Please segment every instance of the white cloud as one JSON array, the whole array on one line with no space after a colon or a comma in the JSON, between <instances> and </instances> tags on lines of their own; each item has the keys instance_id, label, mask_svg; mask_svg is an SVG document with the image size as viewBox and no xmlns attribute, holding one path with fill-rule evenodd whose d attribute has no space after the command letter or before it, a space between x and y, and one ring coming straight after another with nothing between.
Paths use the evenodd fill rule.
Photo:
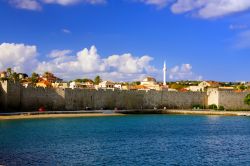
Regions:
<instances>
[{"instance_id":1,"label":"white cloud","mask_svg":"<svg viewBox=\"0 0 250 166\"><path fill-rule=\"evenodd\" d=\"M172 80L201 80L202 78L202 76L197 75L194 73L193 73L191 64L183 64L180 66L174 66L174 67L170 69L169 74L169 79Z\"/></svg>"},{"instance_id":2,"label":"white cloud","mask_svg":"<svg viewBox=\"0 0 250 166\"><path fill-rule=\"evenodd\" d=\"M8 0L11 5L15 7L20 9L33 10L41 10L42 8L42 4L56 4L64 6L77 4L80 3L92 4L93 5L98 4L102 4L106 2L106 0Z\"/></svg>"},{"instance_id":3,"label":"white cloud","mask_svg":"<svg viewBox=\"0 0 250 166\"><path fill-rule=\"evenodd\" d=\"M70 5L71 5L79 3L84 3L95 4L99 4L104 3L107 1L105 0L41 0L45 3L54 4L65 5L63 6Z\"/></svg>"},{"instance_id":4,"label":"white cloud","mask_svg":"<svg viewBox=\"0 0 250 166\"><path fill-rule=\"evenodd\" d=\"M72 53L72 50L59 50L55 49L57 50L53 50L49 53L48 57L53 58L63 57L68 55Z\"/></svg>"},{"instance_id":5,"label":"white cloud","mask_svg":"<svg viewBox=\"0 0 250 166\"><path fill-rule=\"evenodd\" d=\"M148 5L154 5L160 8L164 7L168 4L169 0L141 0L139 1Z\"/></svg>"},{"instance_id":6,"label":"white cloud","mask_svg":"<svg viewBox=\"0 0 250 166\"><path fill-rule=\"evenodd\" d=\"M133 57L133 55L129 54L125 54L121 55L115 55L109 56L106 60L105 58L105 62L109 68L114 68L118 70L119 72L124 73L128 73L132 74L137 73L142 73L146 71L149 71L148 67L150 67L149 62L154 58L147 56L137 57Z\"/></svg>"},{"instance_id":7,"label":"white cloud","mask_svg":"<svg viewBox=\"0 0 250 166\"><path fill-rule=\"evenodd\" d=\"M41 10L42 8L40 4L40 3L35 0L9 0L9 3L13 6L17 8L29 10Z\"/></svg>"},{"instance_id":8,"label":"white cloud","mask_svg":"<svg viewBox=\"0 0 250 166\"><path fill-rule=\"evenodd\" d=\"M190 13L195 16L206 19L221 17L235 13L241 12L250 9L250 1L248 0L136 0L145 4L157 6L159 8L165 7L169 5L170 5L171 11L176 14L186 13Z\"/></svg>"},{"instance_id":9,"label":"white cloud","mask_svg":"<svg viewBox=\"0 0 250 166\"><path fill-rule=\"evenodd\" d=\"M220 17L231 14L248 10L250 7L250 1L248 0L177 0L171 7L172 12L175 13L181 13L190 12L199 17L207 19L209 18L213 18Z\"/></svg>"},{"instance_id":10,"label":"white cloud","mask_svg":"<svg viewBox=\"0 0 250 166\"><path fill-rule=\"evenodd\" d=\"M119 80L128 80L139 79L143 75L149 74L153 74L156 70L154 67L149 64L152 58L148 56L136 57L131 54L116 55L112 55L106 58L103 58L99 55L95 46L93 46L89 49L86 48L80 51L74 56L70 56L67 54L72 53L68 50L61 50L63 51L56 50L52 51L49 55L53 59L39 63L37 68L37 72L42 73L46 71L50 71L53 72L59 76L68 79L72 79L78 77L82 78L83 76L93 77L98 74L106 79Z\"/></svg>"},{"instance_id":11,"label":"white cloud","mask_svg":"<svg viewBox=\"0 0 250 166\"><path fill-rule=\"evenodd\" d=\"M61 29L61 33L62 32L66 34L71 34L71 31L68 29Z\"/></svg>"},{"instance_id":12,"label":"white cloud","mask_svg":"<svg viewBox=\"0 0 250 166\"><path fill-rule=\"evenodd\" d=\"M20 72L25 72L33 70L36 66L37 62L36 58L37 54L37 51L36 46L25 45L23 44L6 43L2 43L0 46L0 70L4 70L9 67L13 68L15 71Z\"/></svg>"},{"instance_id":13,"label":"white cloud","mask_svg":"<svg viewBox=\"0 0 250 166\"><path fill-rule=\"evenodd\" d=\"M244 24L231 24L230 26L229 24L229 29L232 30L240 30L248 28L248 25Z\"/></svg>"},{"instance_id":14,"label":"white cloud","mask_svg":"<svg viewBox=\"0 0 250 166\"><path fill-rule=\"evenodd\" d=\"M53 72L55 75L67 80L78 78L85 78L83 77L93 78L97 75L100 75L103 79L107 80L120 81L125 81L142 80L146 76L155 76L160 82L162 79L162 70L156 68L150 64L153 58L147 55L142 56L138 57L133 55L129 53L118 55L113 55L103 58L99 55L95 46L93 46L89 49L85 48L75 54L74 55L72 50L53 50L49 53L46 61L39 61L37 56L38 54L36 46L20 44L8 43L2 43L0 46L0 70L4 70L9 67L13 68L17 72L25 72L29 74L34 71L41 74L47 71ZM192 66L189 64L184 64L180 66L176 66L170 70L169 78L176 80L181 79L199 79L192 71Z\"/></svg>"},{"instance_id":15,"label":"white cloud","mask_svg":"<svg viewBox=\"0 0 250 166\"><path fill-rule=\"evenodd\" d=\"M244 49L245 48L250 48L250 30L245 30L247 31L244 31L238 34L236 37L234 41L235 44L234 44L236 48Z\"/></svg>"}]
</instances>

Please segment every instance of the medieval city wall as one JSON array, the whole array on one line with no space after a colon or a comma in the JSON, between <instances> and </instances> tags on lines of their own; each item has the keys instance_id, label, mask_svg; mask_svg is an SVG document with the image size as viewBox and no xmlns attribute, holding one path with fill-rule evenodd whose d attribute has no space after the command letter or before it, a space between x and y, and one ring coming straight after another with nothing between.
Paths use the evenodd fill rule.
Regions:
<instances>
[{"instance_id":1,"label":"medieval city wall","mask_svg":"<svg viewBox=\"0 0 250 166\"><path fill-rule=\"evenodd\" d=\"M244 98L250 93L248 92L240 92L240 93L228 91L220 91L218 100L219 106L224 106L226 110L250 110L250 106L249 106L244 103Z\"/></svg>"},{"instance_id":2,"label":"medieval city wall","mask_svg":"<svg viewBox=\"0 0 250 166\"><path fill-rule=\"evenodd\" d=\"M7 82L0 82L0 110L3 109L1 110L5 109L5 108L7 101L6 102L7 96Z\"/></svg>"},{"instance_id":3,"label":"medieval city wall","mask_svg":"<svg viewBox=\"0 0 250 166\"><path fill-rule=\"evenodd\" d=\"M19 109L22 111L28 111L37 110L42 106L43 106L48 110L65 110L65 91L62 89L43 88L39 87L35 88L34 87L30 87L24 88L26 87L21 87L20 101L20 105Z\"/></svg>"},{"instance_id":4,"label":"medieval city wall","mask_svg":"<svg viewBox=\"0 0 250 166\"><path fill-rule=\"evenodd\" d=\"M164 107L172 109L188 109L192 108L193 105L198 105L196 104L202 105L206 105L207 97L206 93L202 92L182 92L164 91L149 91L145 94L143 103L146 108L151 108L155 106L155 107L162 108Z\"/></svg>"},{"instance_id":5,"label":"medieval city wall","mask_svg":"<svg viewBox=\"0 0 250 166\"><path fill-rule=\"evenodd\" d=\"M213 101L218 103L218 106L223 106L228 110L250 110L250 107L244 104L244 99L247 93L238 93L223 91L216 95L209 94L202 92L181 92L159 91L151 90L147 92L145 91L110 90L99 90L77 89L68 89L38 88L30 87L26 88L14 83L8 82L1 82L0 91L0 112L15 111L37 111L39 107L43 106L48 110L82 110L87 108L96 109L144 109L163 108L165 107L169 109L188 109L192 108L192 105L209 105L208 101Z\"/></svg>"}]
</instances>

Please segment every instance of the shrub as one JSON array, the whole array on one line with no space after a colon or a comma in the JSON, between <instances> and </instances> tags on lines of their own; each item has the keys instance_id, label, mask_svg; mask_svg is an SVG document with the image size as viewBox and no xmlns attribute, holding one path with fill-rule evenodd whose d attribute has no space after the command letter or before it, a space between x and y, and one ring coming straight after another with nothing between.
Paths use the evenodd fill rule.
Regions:
<instances>
[{"instance_id":1,"label":"shrub","mask_svg":"<svg viewBox=\"0 0 250 166\"><path fill-rule=\"evenodd\" d=\"M250 94L249 94L245 97L244 102L245 104L250 105Z\"/></svg>"},{"instance_id":2,"label":"shrub","mask_svg":"<svg viewBox=\"0 0 250 166\"><path fill-rule=\"evenodd\" d=\"M218 110L225 110L224 106L219 106Z\"/></svg>"},{"instance_id":3,"label":"shrub","mask_svg":"<svg viewBox=\"0 0 250 166\"><path fill-rule=\"evenodd\" d=\"M205 106L198 104L194 104L193 106L192 104L192 109L205 109Z\"/></svg>"},{"instance_id":4,"label":"shrub","mask_svg":"<svg viewBox=\"0 0 250 166\"><path fill-rule=\"evenodd\" d=\"M216 110L218 108L216 104L212 104L211 106L210 104L208 108L211 109Z\"/></svg>"}]
</instances>

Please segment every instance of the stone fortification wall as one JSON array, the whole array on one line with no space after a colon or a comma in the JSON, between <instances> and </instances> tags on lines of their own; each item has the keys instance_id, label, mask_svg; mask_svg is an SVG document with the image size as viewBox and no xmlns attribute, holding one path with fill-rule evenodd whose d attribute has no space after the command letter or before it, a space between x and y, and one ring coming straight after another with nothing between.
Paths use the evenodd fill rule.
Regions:
<instances>
[{"instance_id":1,"label":"stone fortification wall","mask_svg":"<svg viewBox=\"0 0 250 166\"><path fill-rule=\"evenodd\" d=\"M82 109L88 107L95 109L112 109L116 108L121 109L151 109L155 107L160 108L166 107L169 108L190 108L194 104L199 104L204 105L206 100L206 94L204 93L189 92L183 93L178 92L158 91L147 91L149 92L141 91L136 91L104 90L82 90L76 89L72 90L67 88L65 92L66 110L75 110Z\"/></svg>"},{"instance_id":2,"label":"stone fortification wall","mask_svg":"<svg viewBox=\"0 0 250 166\"><path fill-rule=\"evenodd\" d=\"M6 99L7 95L6 97L7 93L7 82L0 81L0 112L1 110L4 111L5 110L6 102L7 102Z\"/></svg>"},{"instance_id":3,"label":"stone fortification wall","mask_svg":"<svg viewBox=\"0 0 250 166\"><path fill-rule=\"evenodd\" d=\"M250 106L249 106L244 103L244 98L250 93L248 92L239 92L241 93L226 91L220 91L219 94L219 98L218 102L220 106L224 106L226 110L250 110Z\"/></svg>"},{"instance_id":4,"label":"stone fortification wall","mask_svg":"<svg viewBox=\"0 0 250 166\"><path fill-rule=\"evenodd\" d=\"M20 103L20 84L17 84L13 82L2 81L1 83L0 81L0 100L1 98L0 105L0 111L6 111L8 108L8 111L14 111L19 109Z\"/></svg>"},{"instance_id":5,"label":"stone fortification wall","mask_svg":"<svg viewBox=\"0 0 250 166\"><path fill-rule=\"evenodd\" d=\"M39 110L37 109L42 106L43 106L48 110L65 110L65 99L64 101L65 95L65 91L62 89L42 88L26 87L28 88L22 87L21 86L20 103L20 110L25 111Z\"/></svg>"},{"instance_id":6,"label":"stone fortification wall","mask_svg":"<svg viewBox=\"0 0 250 166\"><path fill-rule=\"evenodd\" d=\"M28 87L28 88L23 87L18 84L8 83L8 85L2 89L7 89L6 102L0 106L8 111L12 110L19 111L36 111L39 107L44 106L48 110L82 110L88 107L94 109L112 109L116 108L121 109L151 109L155 107L160 108L166 107L169 108L190 108L194 104L198 104L205 105L206 95L207 94L199 92L188 92L182 93L178 92L158 91L138 91L104 90L73 89L63 89L41 88Z\"/></svg>"},{"instance_id":7,"label":"stone fortification wall","mask_svg":"<svg viewBox=\"0 0 250 166\"><path fill-rule=\"evenodd\" d=\"M0 82L0 112L13 111L36 111L39 107L43 106L48 110L82 110L88 107L94 109L112 109L116 108L121 109L144 109L161 108L165 107L169 109L188 109L193 107L191 106L195 104L204 105L208 105L208 101L214 102L220 106L224 106L228 110L250 110L250 107L244 104L244 98L249 93L238 93L226 91L217 91L215 96L213 91L209 94L202 92L180 92L158 91L151 90L147 92L145 91L99 90L77 89L63 89L41 88L30 87L26 88L14 83L8 82Z\"/></svg>"},{"instance_id":8,"label":"stone fortification wall","mask_svg":"<svg viewBox=\"0 0 250 166\"><path fill-rule=\"evenodd\" d=\"M117 107L117 108L122 109L140 109L143 104L143 99L146 92L140 91L131 91L109 90L90 90L76 89L72 90L70 89L66 89L65 92L66 109L69 110L76 110L83 109L87 107L89 107L95 109L113 109Z\"/></svg>"},{"instance_id":9,"label":"stone fortification wall","mask_svg":"<svg viewBox=\"0 0 250 166\"><path fill-rule=\"evenodd\" d=\"M164 91L148 91L144 97L144 107L148 108L152 108L152 106L159 107L163 108L164 107L172 109L178 108L179 109L185 109L192 108L192 105L196 104L202 105L206 105L207 101L207 97L206 93L202 92L182 92Z\"/></svg>"}]
</instances>

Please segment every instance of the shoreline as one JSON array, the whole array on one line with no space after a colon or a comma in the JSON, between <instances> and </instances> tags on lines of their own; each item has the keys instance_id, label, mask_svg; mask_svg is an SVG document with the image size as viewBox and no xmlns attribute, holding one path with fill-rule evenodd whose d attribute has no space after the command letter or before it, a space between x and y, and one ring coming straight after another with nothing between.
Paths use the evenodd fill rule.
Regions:
<instances>
[{"instance_id":1,"label":"shoreline","mask_svg":"<svg viewBox=\"0 0 250 166\"><path fill-rule=\"evenodd\" d=\"M105 113L97 111L78 111L74 112L70 111L61 111L55 112L57 111L49 112L41 112L43 113L36 112L32 112L12 113L4 113L0 114L0 121L3 120L9 120L28 119L38 119L59 118L70 118L91 117L98 117L119 116L133 115L154 114L158 114L167 115L165 114L174 115L202 115L207 116L211 115L224 116L249 116L250 118L250 111L224 111L204 110L128 110L124 111L120 110L122 111L117 111L114 113Z\"/></svg>"},{"instance_id":2,"label":"shoreline","mask_svg":"<svg viewBox=\"0 0 250 166\"><path fill-rule=\"evenodd\" d=\"M1 114L0 117L0 121L3 120L11 120L28 119L42 119L59 118L72 118L89 117L100 117L117 116L125 116L125 114L117 113L111 113L93 112L88 112L84 113L82 112L74 113L75 112L68 113L70 112L64 113L47 113L49 112L41 113L35 113L35 114L31 112L24 112L26 113L17 114L19 113L7 114Z\"/></svg>"},{"instance_id":3,"label":"shoreline","mask_svg":"<svg viewBox=\"0 0 250 166\"><path fill-rule=\"evenodd\" d=\"M185 109L187 110L132 110L122 111L118 111L118 113L127 114L168 114L185 115L211 115L228 116L250 116L250 111L225 111L207 110L191 110Z\"/></svg>"},{"instance_id":4,"label":"shoreline","mask_svg":"<svg viewBox=\"0 0 250 166\"><path fill-rule=\"evenodd\" d=\"M223 111L207 110L166 110L168 111L163 111L163 114L175 114L192 115L211 115L228 116L250 116L250 111Z\"/></svg>"}]
</instances>

